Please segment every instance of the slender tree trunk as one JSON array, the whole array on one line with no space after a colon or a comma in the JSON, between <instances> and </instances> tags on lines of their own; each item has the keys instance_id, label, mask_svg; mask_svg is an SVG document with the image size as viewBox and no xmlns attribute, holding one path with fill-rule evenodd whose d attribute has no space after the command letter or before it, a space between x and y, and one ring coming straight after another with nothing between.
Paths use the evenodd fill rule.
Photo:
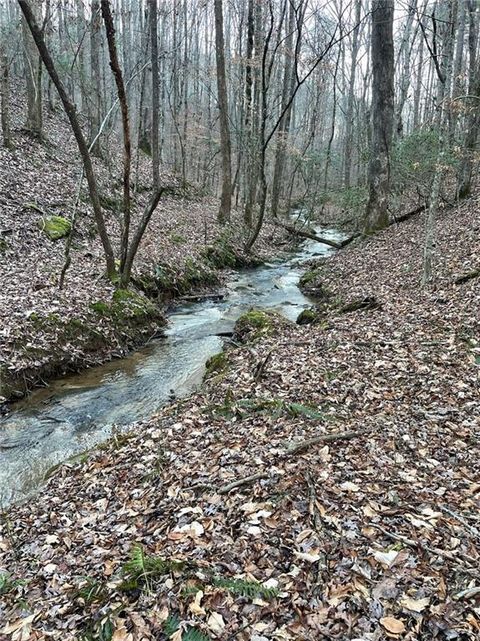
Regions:
<instances>
[{"instance_id":1,"label":"slender tree trunk","mask_svg":"<svg viewBox=\"0 0 480 641\"><path fill-rule=\"evenodd\" d=\"M373 128L372 135L371 158L369 166L369 196L366 209L364 228L365 232L369 233L386 227L390 219L388 211L390 190L390 158L393 130L394 108L394 55L393 32L393 17L394 9L393 0L372 0L372 66L373 70L372 93L372 122Z\"/></svg>"},{"instance_id":2,"label":"slender tree trunk","mask_svg":"<svg viewBox=\"0 0 480 641\"><path fill-rule=\"evenodd\" d=\"M346 189L350 188L351 182L351 176L353 141L354 115L355 83L357 64L357 59L359 48L359 35L361 15L362 0L355 0L355 5L354 28L352 42L351 65L349 83L347 104L345 137L344 162L344 186Z\"/></svg>"},{"instance_id":3,"label":"slender tree trunk","mask_svg":"<svg viewBox=\"0 0 480 641\"><path fill-rule=\"evenodd\" d=\"M123 274L128 249L130 228L130 211L131 207L130 196L131 151L130 127L126 92L122 74L119 63L115 39L115 30L109 0L101 0L101 9L106 31L110 61L110 66L115 79L122 117L122 122L124 149L123 196L123 225L121 242L120 263L120 272Z\"/></svg>"},{"instance_id":4,"label":"slender tree trunk","mask_svg":"<svg viewBox=\"0 0 480 641\"><path fill-rule=\"evenodd\" d=\"M465 198L469 196L471 192L471 188L473 168L473 161L480 129L480 70L477 64L478 28L477 19L475 14L477 3L473 0L468 0L469 24L469 72L468 93L469 97L466 101L467 111L463 154L457 178L457 190L459 198Z\"/></svg>"},{"instance_id":5,"label":"slender tree trunk","mask_svg":"<svg viewBox=\"0 0 480 641\"><path fill-rule=\"evenodd\" d=\"M17 0L20 6L46 69L60 96L66 114L71 126L81 155L95 217L96 223L104 250L108 277L113 278L116 274L114 255L106 227L100 203L98 190L92 163L87 143L84 137L80 126L75 107L67 93L59 77L52 59L45 44L41 29L38 24L27 0Z\"/></svg>"},{"instance_id":6,"label":"slender tree trunk","mask_svg":"<svg viewBox=\"0 0 480 641\"><path fill-rule=\"evenodd\" d=\"M0 94L1 102L0 106L1 110L1 122L3 142L3 146L10 149L13 145L12 144L10 124L9 96L10 94L9 71L9 64L7 55L3 44L0 43L0 72L1 76L0 81Z\"/></svg>"},{"instance_id":7,"label":"slender tree trunk","mask_svg":"<svg viewBox=\"0 0 480 641\"><path fill-rule=\"evenodd\" d=\"M293 74L294 56L297 52L292 52L294 26L295 24L295 7L291 3L289 11L289 15L286 27L284 68L282 87L281 112L284 112L278 131L272 186L271 209L271 214L273 218L277 218L283 176L285 163L285 158L287 143L287 138L290 126L291 104L290 108L286 109L287 103L292 90L292 85L295 81Z\"/></svg>"},{"instance_id":8,"label":"slender tree trunk","mask_svg":"<svg viewBox=\"0 0 480 641\"><path fill-rule=\"evenodd\" d=\"M152 82L152 126L151 139L152 161L152 168L153 188L156 190L159 186L159 171L160 167L159 156L159 76L158 53L157 12L157 0L149 0L149 12L150 28L151 50Z\"/></svg>"},{"instance_id":9,"label":"slender tree trunk","mask_svg":"<svg viewBox=\"0 0 480 641\"><path fill-rule=\"evenodd\" d=\"M90 39L90 53L91 81L92 85L91 98L92 103L91 114L90 140L92 141L96 138L95 142L92 148L92 154L101 158L102 153L101 146L101 137L96 137L100 128L102 117L102 106L101 97L102 95L100 73L100 6L98 0L93 0L91 8Z\"/></svg>"},{"instance_id":10,"label":"slender tree trunk","mask_svg":"<svg viewBox=\"0 0 480 641\"><path fill-rule=\"evenodd\" d=\"M218 220L222 224L230 220L232 189L231 154L231 145L229 123L228 104L225 63L225 51L223 27L223 4L222 0L215 0L214 4L215 12L215 26L216 58L218 101L219 110L222 168L222 181L221 200L218 215Z\"/></svg>"},{"instance_id":11,"label":"slender tree trunk","mask_svg":"<svg viewBox=\"0 0 480 641\"><path fill-rule=\"evenodd\" d=\"M41 138L43 134L42 111L41 63L34 40L24 19L22 22L24 50L24 57L27 92L27 118L25 128L36 137ZM34 0L31 4L31 11L37 23L40 24L40 7L37 0Z\"/></svg>"}]
</instances>

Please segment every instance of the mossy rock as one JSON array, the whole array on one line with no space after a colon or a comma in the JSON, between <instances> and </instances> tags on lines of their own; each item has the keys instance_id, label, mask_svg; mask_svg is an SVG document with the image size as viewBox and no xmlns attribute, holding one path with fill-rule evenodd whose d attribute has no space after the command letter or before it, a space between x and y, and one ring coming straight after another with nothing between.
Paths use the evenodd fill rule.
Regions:
<instances>
[{"instance_id":1,"label":"mossy rock","mask_svg":"<svg viewBox=\"0 0 480 641\"><path fill-rule=\"evenodd\" d=\"M224 352L220 352L210 357L206 362L206 368L204 378L205 379L215 374L219 374L225 371L227 367L228 363L227 357Z\"/></svg>"},{"instance_id":2,"label":"mossy rock","mask_svg":"<svg viewBox=\"0 0 480 641\"><path fill-rule=\"evenodd\" d=\"M7 251L8 247L8 243L6 239L0 236L0 253L3 253Z\"/></svg>"},{"instance_id":3,"label":"mossy rock","mask_svg":"<svg viewBox=\"0 0 480 641\"><path fill-rule=\"evenodd\" d=\"M64 217L52 215L42 217L39 223L39 228L53 241L57 240L69 235L71 233L72 227L71 222Z\"/></svg>"},{"instance_id":4,"label":"mossy rock","mask_svg":"<svg viewBox=\"0 0 480 641\"><path fill-rule=\"evenodd\" d=\"M299 280L299 287L301 291L308 295L323 301L326 301L330 299L332 295L330 291L325 286L321 281L321 268L317 267L306 271Z\"/></svg>"},{"instance_id":5,"label":"mossy rock","mask_svg":"<svg viewBox=\"0 0 480 641\"><path fill-rule=\"evenodd\" d=\"M299 325L308 325L318 323L320 319L320 314L318 309L313 307L302 310L295 322Z\"/></svg>"},{"instance_id":6,"label":"mossy rock","mask_svg":"<svg viewBox=\"0 0 480 641\"><path fill-rule=\"evenodd\" d=\"M235 325L233 338L239 342L248 342L256 339L263 335L271 334L274 328L276 321L286 322L279 315L272 311L265 311L257 309L251 309L246 313L239 317Z\"/></svg>"}]
</instances>

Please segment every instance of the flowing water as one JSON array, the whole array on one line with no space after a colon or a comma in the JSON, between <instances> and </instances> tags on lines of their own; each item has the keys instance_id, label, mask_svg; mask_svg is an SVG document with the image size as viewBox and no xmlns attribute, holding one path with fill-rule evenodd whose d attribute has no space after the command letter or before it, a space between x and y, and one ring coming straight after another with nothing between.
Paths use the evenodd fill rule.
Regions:
<instances>
[{"instance_id":1,"label":"flowing water","mask_svg":"<svg viewBox=\"0 0 480 641\"><path fill-rule=\"evenodd\" d=\"M206 300L179 305L168 315L168 328L164 338L156 339L147 346L122 359L72 375L63 377L12 406L10 414L0 420L0 505L24 498L41 484L47 469L109 438L113 430L150 417L173 397L182 397L192 392L201 382L207 359L221 350L225 339L218 335L231 332L237 318L252 307L276 310L293 321L312 301L302 294L297 285L302 271L301 263L314 256L327 255L333 250L327 246L314 241L306 241L298 251L282 259L251 269L235 272L225 286L224 297L220 300ZM334 230L318 230L324 238L341 241L342 235Z\"/></svg>"}]
</instances>

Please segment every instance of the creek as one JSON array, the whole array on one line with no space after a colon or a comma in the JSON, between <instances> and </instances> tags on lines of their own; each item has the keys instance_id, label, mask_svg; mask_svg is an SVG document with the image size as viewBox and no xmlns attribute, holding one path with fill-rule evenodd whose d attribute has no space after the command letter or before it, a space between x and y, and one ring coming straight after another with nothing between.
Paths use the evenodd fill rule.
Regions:
<instances>
[{"instance_id":1,"label":"creek","mask_svg":"<svg viewBox=\"0 0 480 641\"><path fill-rule=\"evenodd\" d=\"M13 405L9 414L0 420L0 506L21 500L40 487L49 468L109 439L113 432L133 423L140 429L142 420L147 420L173 398L183 397L191 393L200 385L208 358L222 350L226 334L232 331L236 320L252 307L275 310L294 322L300 312L313 303L298 288L303 262L316 256L325 256L333 252L330 247L309 239L293 252L258 267L234 272L227 281L221 298L177 304L168 315L168 326L164 337L153 340L146 346L125 358L58 379ZM320 235L328 240L339 241L345 236L334 230L317 229Z\"/></svg>"}]
</instances>

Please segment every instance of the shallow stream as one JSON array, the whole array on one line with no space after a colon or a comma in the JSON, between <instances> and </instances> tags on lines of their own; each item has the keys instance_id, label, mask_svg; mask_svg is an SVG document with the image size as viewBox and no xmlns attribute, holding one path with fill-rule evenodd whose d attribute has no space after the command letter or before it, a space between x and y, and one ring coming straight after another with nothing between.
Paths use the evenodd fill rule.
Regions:
<instances>
[{"instance_id":1,"label":"shallow stream","mask_svg":"<svg viewBox=\"0 0 480 641\"><path fill-rule=\"evenodd\" d=\"M238 317L252 307L276 310L291 320L312 303L297 287L302 272L301 263L315 256L328 255L333 249L323 244L308 240L294 253L256 268L235 272L226 284L223 298L219 300L206 300L177 305L168 316L168 326L165 337L153 340L149 345L125 358L58 379L45 388L37 390L24 400L15 404L8 415L0 420L0 506L22 499L41 484L46 472L54 465L108 439L114 429L149 418L172 398L188 395L200 384L208 358L221 350L225 339L220 335L231 332ZM332 240L342 240L342 233L323 229L318 231L323 237Z\"/></svg>"}]
</instances>

